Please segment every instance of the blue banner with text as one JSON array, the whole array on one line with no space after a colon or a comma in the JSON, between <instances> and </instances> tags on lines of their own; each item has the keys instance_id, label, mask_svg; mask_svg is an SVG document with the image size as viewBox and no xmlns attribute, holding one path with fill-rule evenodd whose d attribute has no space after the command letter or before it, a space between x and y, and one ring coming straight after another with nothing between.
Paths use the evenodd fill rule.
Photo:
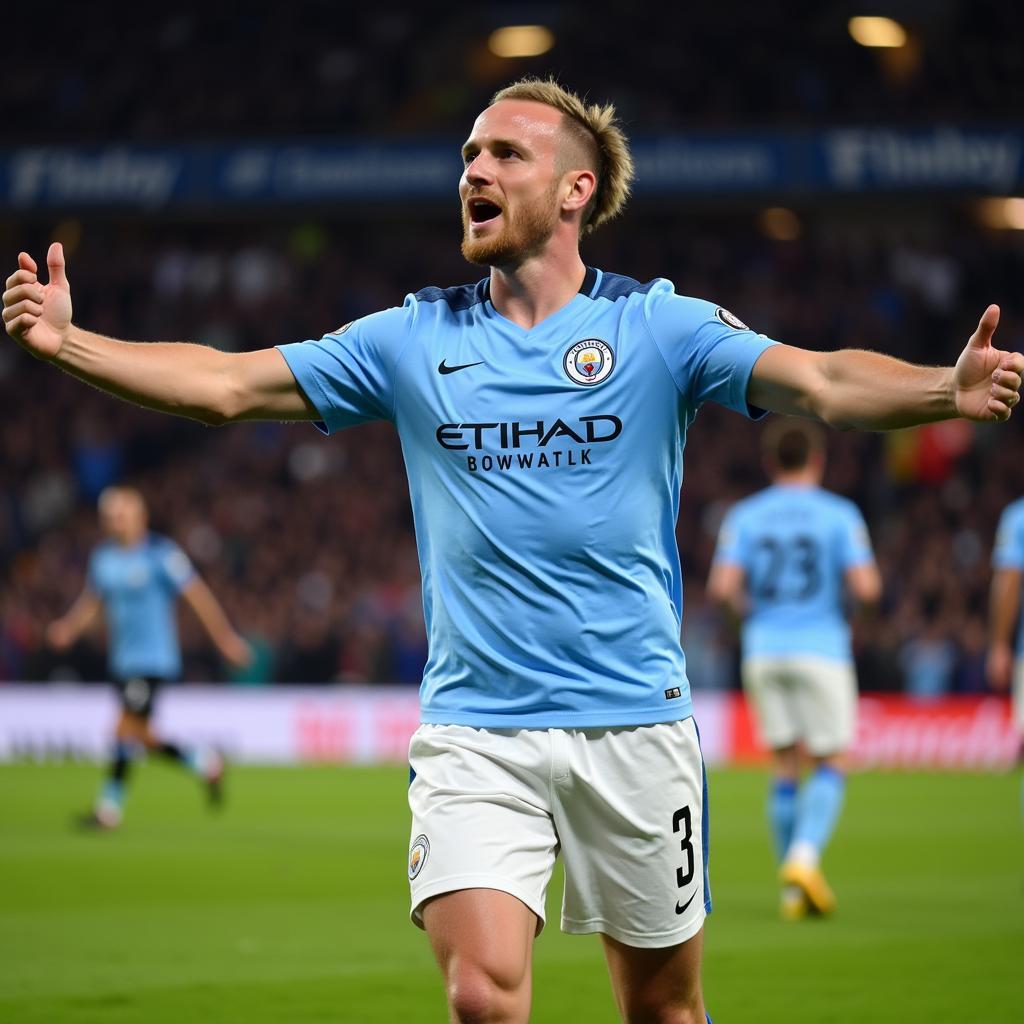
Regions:
<instances>
[{"instance_id":1,"label":"blue banner with text","mask_svg":"<svg viewBox=\"0 0 1024 1024\"><path fill-rule=\"evenodd\" d=\"M169 147L117 144L90 147L30 146L0 151L0 207L14 211L99 207L171 210L182 207L311 204L347 204L378 201L453 201L461 167L458 142L377 142L229 144ZM953 190L971 193L1012 194L1024 185L1024 128L980 129L948 126L929 129L845 128L813 133L695 134L634 139L638 197L776 195Z\"/></svg>"}]
</instances>

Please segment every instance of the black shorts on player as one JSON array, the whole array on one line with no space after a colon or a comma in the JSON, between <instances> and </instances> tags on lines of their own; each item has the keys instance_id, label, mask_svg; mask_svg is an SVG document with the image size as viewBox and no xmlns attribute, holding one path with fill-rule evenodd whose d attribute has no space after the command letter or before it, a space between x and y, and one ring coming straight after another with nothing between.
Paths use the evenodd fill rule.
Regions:
<instances>
[{"instance_id":1,"label":"black shorts on player","mask_svg":"<svg viewBox=\"0 0 1024 1024\"><path fill-rule=\"evenodd\" d=\"M116 680L115 684L123 713L149 720L153 712L156 699L160 686L166 680L152 676L134 676L124 680Z\"/></svg>"}]
</instances>

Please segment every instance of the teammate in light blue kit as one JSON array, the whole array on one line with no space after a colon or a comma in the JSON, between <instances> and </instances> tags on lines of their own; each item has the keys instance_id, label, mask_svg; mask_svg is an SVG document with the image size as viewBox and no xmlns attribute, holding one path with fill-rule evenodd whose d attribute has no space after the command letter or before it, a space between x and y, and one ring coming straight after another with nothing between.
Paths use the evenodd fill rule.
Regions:
<instances>
[{"instance_id":1,"label":"teammate in light blue kit","mask_svg":"<svg viewBox=\"0 0 1024 1024\"><path fill-rule=\"evenodd\" d=\"M74 327L62 249L51 245L45 288L27 252L7 282L3 315L9 334L31 353L124 398L212 423L246 419L315 420L332 430L378 418L395 422L403 445L415 513L430 650L423 686L423 723L412 741L410 876L413 918L426 929L442 972L452 1021L526 1022L530 1013L532 941L543 923L544 893L559 849L566 864L563 928L601 934L616 1002L624 1020L706 1021L700 978L703 921L707 905L707 801L679 634L682 589L674 533L686 429L703 401L716 401L749 416L762 409L817 417L838 426L882 429L960 415L982 420L1006 420L1019 397L1024 356L991 347L999 309L990 306L955 368L919 368L870 352L816 353L773 344L712 303L680 297L666 280L645 284L585 267L579 237L617 214L628 194L633 162L611 106L587 105L553 82L524 81L499 92L477 120L462 150L463 255L491 270L475 287L424 290L404 303L305 344L236 355L194 345L121 343Z\"/></svg>"},{"instance_id":2,"label":"teammate in light blue kit","mask_svg":"<svg viewBox=\"0 0 1024 1024\"><path fill-rule=\"evenodd\" d=\"M808 911L830 913L836 902L818 863L838 820L845 789L843 755L855 736L857 690L846 611L848 598L871 604L880 597L881 583L863 518L854 503L820 488L825 462L825 438L816 426L792 420L778 420L764 434L765 462L773 485L735 505L724 519L708 585L708 594L742 616L742 679L755 710L764 740L773 752L774 778L768 809L783 885L780 909L784 919L800 918ZM815 770L800 784L804 755L812 757Z\"/></svg>"},{"instance_id":3,"label":"teammate in light blue kit","mask_svg":"<svg viewBox=\"0 0 1024 1024\"><path fill-rule=\"evenodd\" d=\"M212 593L195 572L187 556L173 541L147 531L146 507L140 493L131 487L110 487L99 498L100 519L108 539L96 547L90 557L85 589L65 616L51 623L47 638L57 650L68 649L102 612L107 623L110 671L123 707L115 729L114 754L94 810L81 820L84 825L111 829L122 822L125 785L137 750L145 747L189 768L204 780L212 801L220 802L223 761L215 751L181 747L158 737L149 723L159 685L180 676L181 664L175 610L179 594L188 603L225 659L238 667L250 661L249 645L235 633Z\"/></svg>"},{"instance_id":4,"label":"teammate in light blue kit","mask_svg":"<svg viewBox=\"0 0 1024 1024\"><path fill-rule=\"evenodd\" d=\"M990 683L997 689L1005 690L1012 685L1013 721L1021 741L1018 751L1018 763L1024 763L1024 609L1021 598L1024 581L1024 498L1019 498L1005 509L999 522L993 554L993 577L990 596L990 644L986 668ZM1016 658L1014 658L1013 640L1015 629L1017 634Z\"/></svg>"}]
</instances>

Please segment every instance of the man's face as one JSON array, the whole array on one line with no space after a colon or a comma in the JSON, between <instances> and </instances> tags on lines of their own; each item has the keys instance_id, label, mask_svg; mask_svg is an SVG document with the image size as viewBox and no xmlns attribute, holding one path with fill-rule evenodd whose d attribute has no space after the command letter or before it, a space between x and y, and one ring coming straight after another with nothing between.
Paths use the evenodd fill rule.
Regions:
<instances>
[{"instance_id":1,"label":"man's face","mask_svg":"<svg viewBox=\"0 0 1024 1024\"><path fill-rule=\"evenodd\" d=\"M104 494L100 506L100 518L104 533L119 543L132 543L144 534L146 521L145 509L140 499L130 492L115 491Z\"/></svg>"},{"instance_id":2,"label":"man's face","mask_svg":"<svg viewBox=\"0 0 1024 1024\"><path fill-rule=\"evenodd\" d=\"M558 160L562 114L546 104L522 100L503 100L486 109L477 119L463 150L465 169L460 182L463 228L462 255L469 261L480 265L513 266L542 251L555 229L560 217Z\"/></svg>"}]
</instances>

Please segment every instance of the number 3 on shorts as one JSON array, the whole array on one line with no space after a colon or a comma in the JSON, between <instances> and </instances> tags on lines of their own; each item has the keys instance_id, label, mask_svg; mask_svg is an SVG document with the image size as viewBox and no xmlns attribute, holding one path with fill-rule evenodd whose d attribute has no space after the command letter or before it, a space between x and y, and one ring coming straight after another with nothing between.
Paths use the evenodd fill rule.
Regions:
<instances>
[{"instance_id":1,"label":"number 3 on shorts","mask_svg":"<svg viewBox=\"0 0 1024 1024\"><path fill-rule=\"evenodd\" d=\"M683 834L680 844L681 851L686 855L686 871L681 867L676 868L677 887L682 888L688 885L693 878L695 869L695 859L692 841L692 827L690 807L686 805L673 813L673 833L678 833L682 825Z\"/></svg>"}]
</instances>

